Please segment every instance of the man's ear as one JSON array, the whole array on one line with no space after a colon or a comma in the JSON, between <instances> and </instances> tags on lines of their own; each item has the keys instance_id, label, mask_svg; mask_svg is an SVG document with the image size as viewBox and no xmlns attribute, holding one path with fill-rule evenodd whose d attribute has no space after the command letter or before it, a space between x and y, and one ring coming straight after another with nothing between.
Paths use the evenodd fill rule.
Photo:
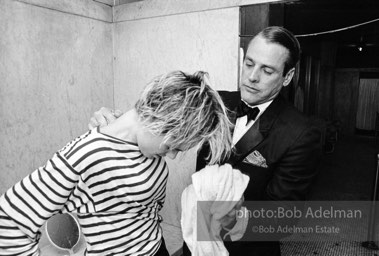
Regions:
<instances>
[{"instance_id":1,"label":"man's ear","mask_svg":"<svg viewBox=\"0 0 379 256\"><path fill-rule=\"evenodd\" d=\"M293 77L295 72L295 68L293 68L289 70L285 76L283 84L283 86L287 86L291 81Z\"/></svg>"}]
</instances>

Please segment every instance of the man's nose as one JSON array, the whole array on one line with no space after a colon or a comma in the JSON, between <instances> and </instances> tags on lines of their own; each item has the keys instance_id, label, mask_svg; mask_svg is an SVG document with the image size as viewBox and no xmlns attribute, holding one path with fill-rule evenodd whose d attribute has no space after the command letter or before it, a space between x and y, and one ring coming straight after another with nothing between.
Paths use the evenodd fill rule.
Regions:
<instances>
[{"instance_id":1,"label":"man's nose","mask_svg":"<svg viewBox=\"0 0 379 256\"><path fill-rule=\"evenodd\" d=\"M178 153L178 151L176 150L172 150L168 152L167 151L166 156L169 157L171 159L175 159Z\"/></svg>"},{"instance_id":2,"label":"man's nose","mask_svg":"<svg viewBox=\"0 0 379 256\"><path fill-rule=\"evenodd\" d=\"M251 71L251 73L249 75L249 80L252 82L258 82L260 78L260 71L258 67L256 65Z\"/></svg>"}]
</instances>

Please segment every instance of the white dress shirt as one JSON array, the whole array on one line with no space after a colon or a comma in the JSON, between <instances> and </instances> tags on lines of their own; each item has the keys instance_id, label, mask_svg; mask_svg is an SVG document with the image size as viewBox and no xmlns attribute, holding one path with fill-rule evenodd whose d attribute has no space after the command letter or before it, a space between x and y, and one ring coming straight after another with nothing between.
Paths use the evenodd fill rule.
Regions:
<instances>
[{"instance_id":1,"label":"white dress shirt","mask_svg":"<svg viewBox=\"0 0 379 256\"><path fill-rule=\"evenodd\" d=\"M271 103L272 101L273 100L254 106L250 106L244 101L250 108L257 107L259 108L259 113L256 118L257 119L249 121L250 122L246 124L247 120L247 115L237 118L236 123L234 128L233 137L233 147L242 137L250 128L255 122L263 113Z\"/></svg>"}]
</instances>

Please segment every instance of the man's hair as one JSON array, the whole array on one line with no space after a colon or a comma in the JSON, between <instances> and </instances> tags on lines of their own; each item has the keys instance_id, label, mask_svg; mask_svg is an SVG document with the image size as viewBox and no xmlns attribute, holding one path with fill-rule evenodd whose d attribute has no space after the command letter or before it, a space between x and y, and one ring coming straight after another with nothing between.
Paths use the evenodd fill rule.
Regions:
<instances>
[{"instance_id":1,"label":"man's hair","mask_svg":"<svg viewBox=\"0 0 379 256\"><path fill-rule=\"evenodd\" d=\"M283 75L284 77L288 72L288 71L295 67L299 60L300 56L300 44L294 35L288 30L282 27L276 26L272 26L264 29L256 35L261 36L269 42L278 44L284 47L289 50L289 55L285 63Z\"/></svg>"},{"instance_id":2,"label":"man's hair","mask_svg":"<svg viewBox=\"0 0 379 256\"><path fill-rule=\"evenodd\" d=\"M157 77L147 84L135 106L135 108L143 125L153 134L159 136L164 136L163 143L167 143L173 150L182 147L185 151L195 146L200 147L205 143L208 143L210 147L210 164L220 163L231 154L231 150L232 140L230 131L232 124L227 116L227 110L223 103L221 98L217 92L211 88L206 72L198 71L192 75L179 71L175 71L161 75Z\"/></svg>"}]
</instances>

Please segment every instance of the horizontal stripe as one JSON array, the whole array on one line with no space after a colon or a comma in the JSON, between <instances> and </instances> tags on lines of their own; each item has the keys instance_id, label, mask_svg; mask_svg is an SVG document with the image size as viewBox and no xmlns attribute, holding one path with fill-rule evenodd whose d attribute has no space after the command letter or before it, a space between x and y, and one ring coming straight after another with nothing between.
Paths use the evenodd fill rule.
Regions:
<instances>
[{"instance_id":1,"label":"horizontal stripe","mask_svg":"<svg viewBox=\"0 0 379 256\"><path fill-rule=\"evenodd\" d=\"M46 165L36 170L5 193L0 199L0 255L16 254L27 255L36 253L36 246L29 237L38 237L38 229L48 218L57 212L76 212L82 231L85 235L88 243L86 251L87 255L154 255L159 248L162 235L162 231L159 225L161 218L157 212L163 207L168 176L167 164L160 158L149 159L143 156L135 144L113 138L92 130L69 143L49 160Z\"/></svg>"}]
</instances>

